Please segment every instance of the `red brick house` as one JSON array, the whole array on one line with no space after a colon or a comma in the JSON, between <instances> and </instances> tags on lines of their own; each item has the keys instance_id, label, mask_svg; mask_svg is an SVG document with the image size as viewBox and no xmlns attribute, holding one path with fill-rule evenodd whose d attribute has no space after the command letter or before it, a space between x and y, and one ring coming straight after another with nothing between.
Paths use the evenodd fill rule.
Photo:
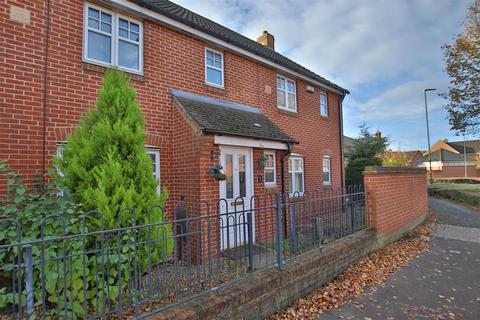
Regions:
<instances>
[{"instance_id":1,"label":"red brick house","mask_svg":"<svg viewBox=\"0 0 480 320\"><path fill-rule=\"evenodd\" d=\"M47 173L58 146L76 126L89 106L94 106L105 70L115 66L129 74L145 117L147 136L146 146L154 162L154 174L170 192L168 208L180 201L193 205L203 200L215 201L220 197L232 198L240 196L260 195L277 190L291 193L343 187L342 102L348 91L330 82L275 51L274 37L265 31L256 42L168 1L114 0L107 1L59 0L36 1L8 0L0 3L1 44L0 49L1 112L0 157L30 181ZM208 170L217 165L222 165L227 181L217 181ZM5 190L5 180L0 187Z\"/></svg>"}]
</instances>

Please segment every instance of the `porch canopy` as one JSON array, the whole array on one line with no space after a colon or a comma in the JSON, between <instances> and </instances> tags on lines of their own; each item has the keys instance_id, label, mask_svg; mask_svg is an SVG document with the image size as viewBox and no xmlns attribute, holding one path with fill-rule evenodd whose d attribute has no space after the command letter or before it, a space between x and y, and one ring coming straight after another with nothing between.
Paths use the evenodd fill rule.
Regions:
<instances>
[{"instance_id":1,"label":"porch canopy","mask_svg":"<svg viewBox=\"0 0 480 320\"><path fill-rule=\"evenodd\" d=\"M293 144L299 143L287 134L257 108L224 100L194 94L176 90L172 90L171 93L181 111L204 133L211 134L215 134L215 142L219 144L231 144L249 146L253 147L258 146L275 149L286 149Z\"/></svg>"}]
</instances>

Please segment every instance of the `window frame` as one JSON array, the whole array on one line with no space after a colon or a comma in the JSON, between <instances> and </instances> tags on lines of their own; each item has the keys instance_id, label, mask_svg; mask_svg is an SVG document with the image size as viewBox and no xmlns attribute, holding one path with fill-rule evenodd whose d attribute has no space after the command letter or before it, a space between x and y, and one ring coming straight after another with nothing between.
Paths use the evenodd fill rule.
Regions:
<instances>
[{"instance_id":1,"label":"window frame","mask_svg":"<svg viewBox=\"0 0 480 320\"><path fill-rule=\"evenodd\" d=\"M304 162L304 158L300 156L290 156L288 160L288 169L287 167L289 177L292 187L295 186L295 173L302 173L302 192L298 191L293 191L289 189L289 195L292 196L298 195L303 196L303 195L305 191L305 173ZM294 160L300 160L301 162L301 171L295 171L294 166Z\"/></svg>"},{"instance_id":2,"label":"window frame","mask_svg":"<svg viewBox=\"0 0 480 320\"><path fill-rule=\"evenodd\" d=\"M276 155L274 151L264 151L264 155L269 155L273 156L273 167L267 167L265 164L264 169L264 182L265 186L272 187L276 186L277 185L276 174ZM267 182L265 174L265 169L273 169L273 182Z\"/></svg>"},{"instance_id":3,"label":"window frame","mask_svg":"<svg viewBox=\"0 0 480 320\"><path fill-rule=\"evenodd\" d=\"M298 111L298 105L296 89L297 89L296 81L294 79L288 78L282 75L277 74L276 78L277 82L276 88L277 90L276 92L277 108L283 110L295 113L299 112ZM279 90L283 92L285 99L285 106L280 106L278 102L278 92ZM294 109L288 107L288 95L289 93L294 95L295 107ZM278 80L279 78L285 80L285 89L283 89L279 88L278 84ZM294 92L292 92L288 91L288 83L289 81L293 83L294 85Z\"/></svg>"},{"instance_id":4,"label":"window frame","mask_svg":"<svg viewBox=\"0 0 480 320\"><path fill-rule=\"evenodd\" d=\"M319 97L320 110L320 114L321 116L326 118L329 117L328 97L328 96L326 92L320 92ZM325 105L324 103L325 109L325 115L322 111L322 96L326 97L325 98Z\"/></svg>"},{"instance_id":5,"label":"window frame","mask_svg":"<svg viewBox=\"0 0 480 320\"><path fill-rule=\"evenodd\" d=\"M326 155L322 157L322 177L323 185L326 186L331 186L332 184L332 174L331 157L327 155ZM325 178L324 174L326 173L325 168L325 161L328 161L328 174L329 180L327 181L326 182Z\"/></svg>"},{"instance_id":6,"label":"window frame","mask_svg":"<svg viewBox=\"0 0 480 320\"><path fill-rule=\"evenodd\" d=\"M219 88L225 88L224 67L224 56L223 52L207 47L205 47L204 52L204 63L205 83L207 85ZM217 67L208 65L207 62L207 53L208 51L219 54L221 57L221 69ZM221 80L222 84L221 85L208 81L207 72L208 68L212 68L213 69L221 72Z\"/></svg>"},{"instance_id":7,"label":"window frame","mask_svg":"<svg viewBox=\"0 0 480 320\"><path fill-rule=\"evenodd\" d=\"M139 20L94 4L86 2L84 6L83 33L83 53L82 57L84 62L95 64L110 68L115 67L123 71L134 74L143 75L144 71L144 34L143 23ZM111 25L112 31L110 35L111 39L111 46L110 50L111 52L110 63L98 60L88 57L88 31L91 30L100 34L107 35L107 33L96 29L91 29L88 25L88 14L89 8L90 8L112 15L112 21ZM123 19L139 25L139 43L138 41L139 51L139 68L138 70L125 67L118 64L119 59L118 56L119 37L118 33L119 19ZM122 39L123 40L132 43L137 44L137 43L129 39Z\"/></svg>"},{"instance_id":8,"label":"window frame","mask_svg":"<svg viewBox=\"0 0 480 320\"><path fill-rule=\"evenodd\" d=\"M160 172L160 150L157 148L149 146L145 146L147 154L150 156L151 155L155 155L155 156L157 160L154 164L155 164L155 170L154 174L155 180L158 182L157 191L159 195L161 193L160 184L160 177L161 179Z\"/></svg>"},{"instance_id":9,"label":"window frame","mask_svg":"<svg viewBox=\"0 0 480 320\"><path fill-rule=\"evenodd\" d=\"M155 164L155 171L154 175L155 179L159 182L158 183L157 191L159 195L161 193L160 182L160 149L158 148L147 145L145 145L145 149L148 155L153 154L155 155L157 160ZM62 148L66 146L67 142L65 141L60 141L56 143L56 149L55 154L57 158L62 159L63 157L63 153ZM64 175L58 167L56 167L57 173L59 176L63 177Z\"/></svg>"}]
</instances>

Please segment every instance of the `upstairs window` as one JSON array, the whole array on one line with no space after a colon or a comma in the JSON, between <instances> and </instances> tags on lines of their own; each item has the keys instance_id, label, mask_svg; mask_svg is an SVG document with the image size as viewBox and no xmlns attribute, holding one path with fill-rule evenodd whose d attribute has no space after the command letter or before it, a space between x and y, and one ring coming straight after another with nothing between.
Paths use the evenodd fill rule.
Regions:
<instances>
[{"instance_id":1,"label":"upstairs window","mask_svg":"<svg viewBox=\"0 0 480 320\"><path fill-rule=\"evenodd\" d=\"M329 156L324 156L323 159L323 184L326 186L331 185L332 181L331 180L331 160Z\"/></svg>"},{"instance_id":2,"label":"upstairs window","mask_svg":"<svg viewBox=\"0 0 480 320\"><path fill-rule=\"evenodd\" d=\"M328 102L326 93L322 93L321 91L320 96L320 112L321 116L326 117L328 117Z\"/></svg>"},{"instance_id":3,"label":"upstairs window","mask_svg":"<svg viewBox=\"0 0 480 320\"><path fill-rule=\"evenodd\" d=\"M207 84L219 87L224 87L224 72L223 53L210 49L206 48L205 51L205 80Z\"/></svg>"},{"instance_id":4,"label":"upstairs window","mask_svg":"<svg viewBox=\"0 0 480 320\"><path fill-rule=\"evenodd\" d=\"M85 7L84 36L84 60L89 62L106 66L114 66L128 72L139 73L143 73L143 27L141 22L105 9L88 4Z\"/></svg>"},{"instance_id":5,"label":"upstairs window","mask_svg":"<svg viewBox=\"0 0 480 320\"><path fill-rule=\"evenodd\" d=\"M265 162L264 163L264 181L266 186L272 186L276 185L276 178L275 157L275 153L273 152L265 152L264 155Z\"/></svg>"},{"instance_id":6,"label":"upstairs window","mask_svg":"<svg viewBox=\"0 0 480 320\"><path fill-rule=\"evenodd\" d=\"M289 180L289 191L291 195L302 195L304 191L304 177L303 162L303 158L299 157L290 157L288 162Z\"/></svg>"},{"instance_id":7,"label":"upstairs window","mask_svg":"<svg viewBox=\"0 0 480 320\"><path fill-rule=\"evenodd\" d=\"M296 88L295 81L281 76L277 76L277 106L278 108L296 112L297 111L296 100Z\"/></svg>"}]
</instances>

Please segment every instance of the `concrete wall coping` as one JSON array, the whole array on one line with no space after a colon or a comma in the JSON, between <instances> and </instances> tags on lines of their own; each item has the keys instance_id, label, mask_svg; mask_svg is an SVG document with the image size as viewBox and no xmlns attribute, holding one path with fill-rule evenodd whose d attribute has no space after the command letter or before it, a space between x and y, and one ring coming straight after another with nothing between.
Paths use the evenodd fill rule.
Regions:
<instances>
[{"instance_id":1,"label":"concrete wall coping","mask_svg":"<svg viewBox=\"0 0 480 320\"><path fill-rule=\"evenodd\" d=\"M372 166L368 166L363 173L364 175L367 174L426 174L426 171L427 172L425 168L405 167L392 167Z\"/></svg>"}]
</instances>

